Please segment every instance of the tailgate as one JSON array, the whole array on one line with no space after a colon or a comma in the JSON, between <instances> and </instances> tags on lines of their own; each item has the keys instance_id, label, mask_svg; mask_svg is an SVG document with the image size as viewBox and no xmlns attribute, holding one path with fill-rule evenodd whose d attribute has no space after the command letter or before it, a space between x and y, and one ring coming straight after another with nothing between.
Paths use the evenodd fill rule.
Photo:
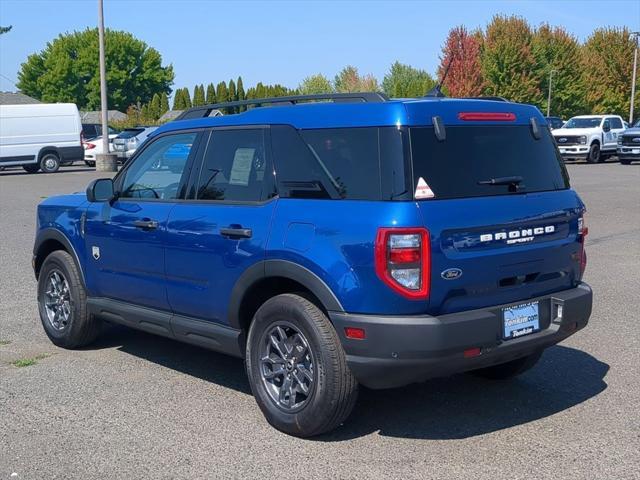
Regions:
<instances>
[{"instance_id":1,"label":"tailgate","mask_svg":"<svg viewBox=\"0 0 640 480\"><path fill-rule=\"evenodd\" d=\"M580 259L581 246L578 231L578 220L585 207L572 189L528 194L418 202L426 227L430 233L432 253L430 314L441 314L519 301L570 288L581 278Z\"/></svg>"}]
</instances>

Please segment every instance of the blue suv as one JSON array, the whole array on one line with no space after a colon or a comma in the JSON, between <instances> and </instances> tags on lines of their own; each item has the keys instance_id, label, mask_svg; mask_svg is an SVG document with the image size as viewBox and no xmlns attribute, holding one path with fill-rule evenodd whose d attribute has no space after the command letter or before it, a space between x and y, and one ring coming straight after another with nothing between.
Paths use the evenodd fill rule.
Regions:
<instances>
[{"instance_id":1,"label":"blue suv","mask_svg":"<svg viewBox=\"0 0 640 480\"><path fill-rule=\"evenodd\" d=\"M438 98L391 100L378 93L283 97L195 107L153 133L114 178L93 180L85 192L48 198L39 205L33 260L41 321L51 342L66 349L90 344L106 323L120 324L243 358L252 391L267 420L279 430L305 438L337 428L351 413L360 385L376 389L395 387L468 370L492 379L512 378L535 365L544 349L558 343L588 324L593 294L582 278L586 263L584 205L569 185L569 178L545 120L536 107L492 99L458 99Z\"/></svg>"}]
</instances>

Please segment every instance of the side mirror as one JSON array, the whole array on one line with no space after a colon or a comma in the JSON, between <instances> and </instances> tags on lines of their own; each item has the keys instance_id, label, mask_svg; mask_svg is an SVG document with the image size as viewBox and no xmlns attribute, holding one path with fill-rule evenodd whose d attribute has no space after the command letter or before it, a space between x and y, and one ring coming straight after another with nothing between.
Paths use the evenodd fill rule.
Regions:
<instances>
[{"instance_id":1,"label":"side mirror","mask_svg":"<svg viewBox=\"0 0 640 480\"><path fill-rule=\"evenodd\" d=\"M113 180L110 178L100 178L92 181L87 188L86 191L87 198L89 202L106 202L111 200L115 197Z\"/></svg>"},{"instance_id":2,"label":"side mirror","mask_svg":"<svg viewBox=\"0 0 640 480\"><path fill-rule=\"evenodd\" d=\"M611 129L610 124L608 123L604 123L603 127L603 131L605 132L609 132Z\"/></svg>"}]
</instances>

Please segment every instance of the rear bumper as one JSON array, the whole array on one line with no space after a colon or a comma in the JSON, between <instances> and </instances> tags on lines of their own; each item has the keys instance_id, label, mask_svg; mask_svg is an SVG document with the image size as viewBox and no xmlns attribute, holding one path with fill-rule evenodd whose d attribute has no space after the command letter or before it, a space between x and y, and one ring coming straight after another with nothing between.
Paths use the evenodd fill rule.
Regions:
<instances>
[{"instance_id":1,"label":"rear bumper","mask_svg":"<svg viewBox=\"0 0 640 480\"><path fill-rule=\"evenodd\" d=\"M347 355L347 363L360 383L370 388L393 388L435 377L448 375L507 362L530 354L558 343L585 326L591 314L592 302L592 292L588 284L582 283L575 288L536 298L526 301L539 301L541 331L514 339L502 340L502 305L493 307L438 316L376 316L331 312L330 316ZM346 326L364 328L367 339L359 340L346 338L344 331ZM481 347L481 355L470 358L464 357L464 350ZM558 305L562 305L562 318L557 315Z\"/></svg>"}]
</instances>

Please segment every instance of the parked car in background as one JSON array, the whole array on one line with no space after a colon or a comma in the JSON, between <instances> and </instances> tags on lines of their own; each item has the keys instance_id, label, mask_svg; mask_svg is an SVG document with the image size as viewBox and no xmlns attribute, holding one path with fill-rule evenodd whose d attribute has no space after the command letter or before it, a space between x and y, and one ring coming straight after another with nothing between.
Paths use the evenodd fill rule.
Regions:
<instances>
[{"instance_id":1,"label":"parked car in background","mask_svg":"<svg viewBox=\"0 0 640 480\"><path fill-rule=\"evenodd\" d=\"M139 127L129 128L125 129L117 135L113 141L114 152L117 154L119 163L124 163L134 154L136 150L152 132L156 130L159 127L151 126L141 126Z\"/></svg>"},{"instance_id":2,"label":"parked car in background","mask_svg":"<svg viewBox=\"0 0 640 480\"><path fill-rule=\"evenodd\" d=\"M640 161L640 120L638 120L632 127L626 130L620 135L618 136L617 155L621 164L626 165L630 164L633 160Z\"/></svg>"},{"instance_id":3,"label":"parked car in background","mask_svg":"<svg viewBox=\"0 0 640 480\"><path fill-rule=\"evenodd\" d=\"M102 136L102 125L93 123L82 123L82 128L83 138L85 141L94 139ZM112 127L109 126L108 129L110 139L113 134L114 139L120 132Z\"/></svg>"},{"instance_id":4,"label":"parked car in background","mask_svg":"<svg viewBox=\"0 0 640 480\"><path fill-rule=\"evenodd\" d=\"M84 161L87 166L94 167L96 160L96 156L103 153L102 135L89 141L83 141L83 145L85 154L84 157ZM109 134L109 148L110 152L114 152L113 141L117 136L117 134Z\"/></svg>"},{"instance_id":5,"label":"parked car in background","mask_svg":"<svg viewBox=\"0 0 640 480\"><path fill-rule=\"evenodd\" d=\"M84 152L81 142L81 123L79 113L75 104L66 103L56 104L38 104L0 105L0 165L5 166L22 166L24 170L30 173L35 173L41 170L46 173L52 173L57 171L61 165L69 164L84 158Z\"/></svg>"},{"instance_id":6,"label":"parked car in background","mask_svg":"<svg viewBox=\"0 0 640 480\"><path fill-rule=\"evenodd\" d=\"M585 115L574 117L567 121L562 128L556 129L552 132L558 146L563 159L571 159L575 160L584 159L589 163L596 163L604 161L610 156L616 154L617 142L617 136L625 131L622 117L615 115Z\"/></svg>"},{"instance_id":7,"label":"parked car in background","mask_svg":"<svg viewBox=\"0 0 640 480\"><path fill-rule=\"evenodd\" d=\"M550 129L553 130L557 129L562 128L565 122L559 117L545 117L545 120L546 119Z\"/></svg>"}]
</instances>

